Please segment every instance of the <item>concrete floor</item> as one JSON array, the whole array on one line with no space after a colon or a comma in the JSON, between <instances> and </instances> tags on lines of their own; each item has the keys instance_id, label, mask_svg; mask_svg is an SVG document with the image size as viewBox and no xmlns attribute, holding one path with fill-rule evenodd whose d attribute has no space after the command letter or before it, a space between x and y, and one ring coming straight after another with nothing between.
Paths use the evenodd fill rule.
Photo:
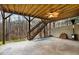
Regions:
<instances>
[{"instance_id":1,"label":"concrete floor","mask_svg":"<svg viewBox=\"0 0 79 59\"><path fill-rule=\"evenodd\" d=\"M75 54L73 55L77 54L78 56L79 52L79 41L74 41L62 39L51 37L47 38L42 38L31 41L25 41L13 43L11 43L0 46L0 55L68 55Z\"/></svg>"}]
</instances>

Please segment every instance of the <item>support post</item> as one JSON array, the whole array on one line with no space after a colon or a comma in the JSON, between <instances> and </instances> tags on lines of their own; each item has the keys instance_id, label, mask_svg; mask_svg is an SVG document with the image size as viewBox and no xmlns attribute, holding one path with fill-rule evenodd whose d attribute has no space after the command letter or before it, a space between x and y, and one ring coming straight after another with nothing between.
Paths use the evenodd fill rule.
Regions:
<instances>
[{"instance_id":1,"label":"support post","mask_svg":"<svg viewBox=\"0 0 79 59\"><path fill-rule=\"evenodd\" d=\"M53 22L53 28L55 28L55 22Z\"/></svg>"},{"instance_id":2,"label":"support post","mask_svg":"<svg viewBox=\"0 0 79 59\"><path fill-rule=\"evenodd\" d=\"M3 43L4 45L6 40L5 35L6 35L5 32L5 19L3 19Z\"/></svg>"},{"instance_id":3,"label":"support post","mask_svg":"<svg viewBox=\"0 0 79 59\"><path fill-rule=\"evenodd\" d=\"M3 44L5 44L6 38L6 19L12 15L13 14L11 14L6 17L5 16L5 12L3 11L1 11L2 19L2 25L3 29L2 27L3 31Z\"/></svg>"},{"instance_id":4,"label":"support post","mask_svg":"<svg viewBox=\"0 0 79 59\"><path fill-rule=\"evenodd\" d=\"M44 26L44 38L46 35L45 31L46 33L46 31Z\"/></svg>"},{"instance_id":5,"label":"support post","mask_svg":"<svg viewBox=\"0 0 79 59\"><path fill-rule=\"evenodd\" d=\"M31 31L30 33L31 28L30 30L31 24L30 26L31 21L36 17L34 17L31 19L30 15L29 17L28 15L29 19L28 18L24 16L24 18L28 21L29 25L29 28L27 29L29 29L27 34L27 38L28 40L31 36Z\"/></svg>"},{"instance_id":6,"label":"support post","mask_svg":"<svg viewBox=\"0 0 79 59\"><path fill-rule=\"evenodd\" d=\"M30 38L30 15L29 18L29 33L28 38Z\"/></svg>"},{"instance_id":7,"label":"support post","mask_svg":"<svg viewBox=\"0 0 79 59\"><path fill-rule=\"evenodd\" d=\"M5 28L5 14L2 10L1 12L2 18L2 25L3 29L2 27L3 31L3 42L2 42L4 45L6 40L5 35L6 35L5 31L6 33Z\"/></svg>"},{"instance_id":8,"label":"support post","mask_svg":"<svg viewBox=\"0 0 79 59\"><path fill-rule=\"evenodd\" d=\"M47 23L46 30L46 38L48 35L48 25Z\"/></svg>"},{"instance_id":9,"label":"support post","mask_svg":"<svg viewBox=\"0 0 79 59\"><path fill-rule=\"evenodd\" d=\"M44 37L47 37L48 35L48 31L47 24L44 29Z\"/></svg>"},{"instance_id":10,"label":"support post","mask_svg":"<svg viewBox=\"0 0 79 59\"><path fill-rule=\"evenodd\" d=\"M51 21L49 24L49 37L51 34Z\"/></svg>"}]
</instances>

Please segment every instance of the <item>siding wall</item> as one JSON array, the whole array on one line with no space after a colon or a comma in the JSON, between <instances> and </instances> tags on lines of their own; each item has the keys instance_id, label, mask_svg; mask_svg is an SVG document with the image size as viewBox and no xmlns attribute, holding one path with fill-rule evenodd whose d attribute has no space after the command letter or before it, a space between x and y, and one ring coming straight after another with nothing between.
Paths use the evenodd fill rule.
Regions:
<instances>
[{"instance_id":1,"label":"siding wall","mask_svg":"<svg viewBox=\"0 0 79 59\"><path fill-rule=\"evenodd\" d=\"M72 29L72 25L68 26L65 26L53 29L52 30L52 35L55 37L59 37L61 33L65 33L68 34L68 37L71 38L71 35L73 31ZM79 38L79 25L75 25L75 33L78 34L78 40Z\"/></svg>"}]
</instances>

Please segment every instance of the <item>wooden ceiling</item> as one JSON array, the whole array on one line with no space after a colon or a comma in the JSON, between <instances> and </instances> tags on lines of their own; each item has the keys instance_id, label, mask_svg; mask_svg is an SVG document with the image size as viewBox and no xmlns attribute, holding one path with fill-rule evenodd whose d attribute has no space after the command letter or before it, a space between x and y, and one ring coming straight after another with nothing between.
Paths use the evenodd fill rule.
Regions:
<instances>
[{"instance_id":1,"label":"wooden ceiling","mask_svg":"<svg viewBox=\"0 0 79 59\"><path fill-rule=\"evenodd\" d=\"M1 4L0 6L1 6L0 10L4 10L6 12L14 13L28 16L36 17L44 19L49 19L50 21L50 19L55 21L63 19L72 17L77 16L79 16L79 5L77 4ZM54 18L49 18L45 15L48 15L46 14L52 11L53 12L58 12L59 13L58 17Z\"/></svg>"}]
</instances>

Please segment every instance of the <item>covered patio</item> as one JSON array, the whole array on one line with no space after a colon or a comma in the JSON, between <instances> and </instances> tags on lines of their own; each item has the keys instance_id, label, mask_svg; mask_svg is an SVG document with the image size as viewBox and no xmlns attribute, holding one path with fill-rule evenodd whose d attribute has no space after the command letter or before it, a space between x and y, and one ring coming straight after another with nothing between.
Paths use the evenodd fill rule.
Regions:
<instances>
[{"instance_id":1,"label":"covered patio","mask_svg":"<svg viewBox=\"0 0 79 59\"><path fill-rule=\"evenodd\" d=\"M79 38L79 30L78 32L79 26L79 5L77 4L2 4L0 5L1 21L1 26L2 24L1 30L2 28L1 33L2 33L0 37L2 37L0 41L3 43L1 44L5 44L0 47L0 54L28 54L26 55L31 54L79 54L79 40L78 42ZM18 39L23 42L17 42L15 43L16 42L8 43L8 44L5 42L9 41L16 40ZM14 19L18 19L17 21Z\"/></svg>"}]
</instances>

